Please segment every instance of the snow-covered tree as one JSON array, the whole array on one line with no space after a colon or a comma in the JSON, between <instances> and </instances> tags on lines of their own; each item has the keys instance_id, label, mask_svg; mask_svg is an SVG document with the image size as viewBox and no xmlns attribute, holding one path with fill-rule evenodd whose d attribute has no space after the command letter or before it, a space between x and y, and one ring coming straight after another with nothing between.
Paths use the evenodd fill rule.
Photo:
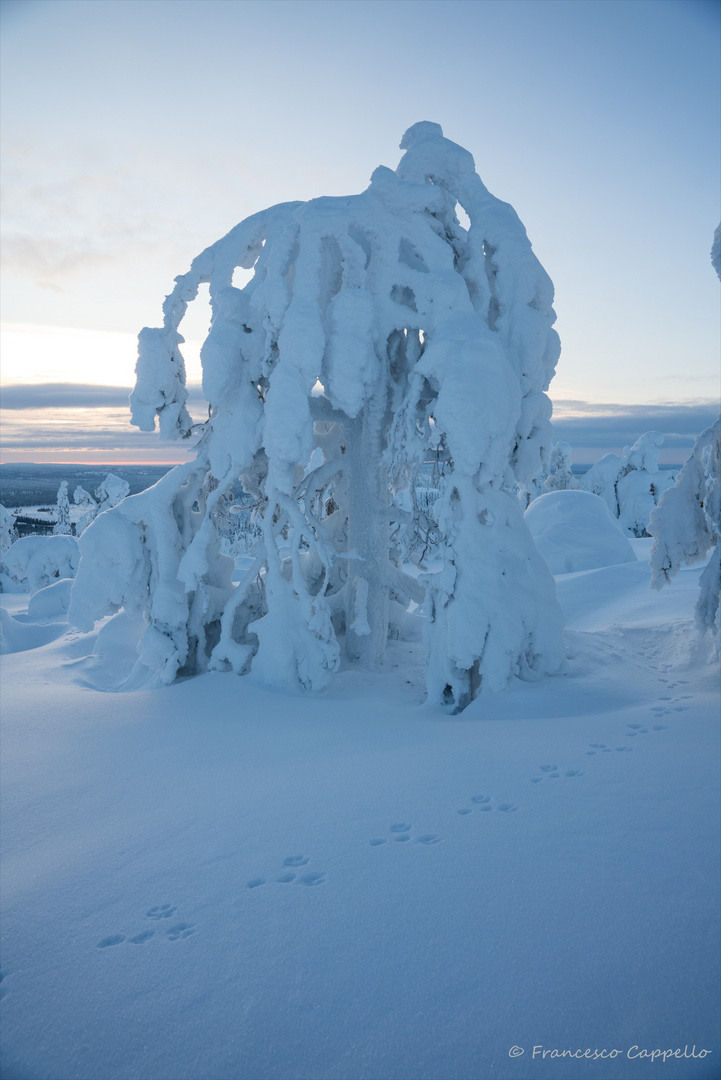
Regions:
<instances>
[{"instance_id":1,"label":"snow-covered tree","mask_svg":"<svg viewBox=\"0 0 721 1080\"><path fill-rule=\"evenodd\" d=\"M721 224L718 225L715 231L711 252L711 262L720 280L721 280Z\"/></svg>"},{"instance_id":2,"label":"snow-covered tree","mask_svg":"<svg viewBox=\"0 0 721 1080\"><path fill-rule=\"evenodd\" d=\"M0 504L0 557L5 553L18 537L18 533L15 524L15 517L4 506Z\"/></svg>"},{"instance_id":3,"label":"snow-covered tree","mask_svg":"<svg viewBox=\"0 0 721 1080\"><path fill-rule=\"evenodd\" d=\"M100 513L117 505L128 496L130 489L129 483L112 473L109 473L103 482L99 485L94 494L98 504L97 512Z\"/></svg>"},{"instance_id":4,"label":"snow-covered tree","mask_svg":"<svg viewBox=\"0 0 721 1080\"><path fill-rule=\"evenodd\" d=\"M605 455L595 463L581 479L579 488L602 497L627 535L638 537L646 536L649 516L664 491L673 484L675 474L661 471L658 466L659 450L664 441L663 435L655 430L644 433L631 447L625 447L621 456L610 454Z\"/></svg>"},{"instance_id":5,"label":"snow-covered tree","mask_svg":"<svg viewBox=\"0 0 721 1080\"><path fill-rule=\"evenodd\" d=\"M28 588L33 592L46 587L59 579L74 577L78 566L79 559L78 542L75 536L67 535L44 536L30 535L16 540L7 552L4 559L8 574L17 585Z\"/></svg>"},{"instance_id":6,"label":"snow-covered tree","mask_svg":"<svg viewBox=\"0 0 721 1080\"><path fill-rule=\"evenodd\" d=\"M81 538L82 561L71 604L71 618L81 626L121 606L144 612L148 626L139 648L141 663L167 683L178 674L214 669L248 672L268 684L316 689L326 685L344 653L369 667L381 662L390 630L404 620L411 601L426 604L429 698L460 711L481 689L500 689L514 674L529 679L557 670L562 660L562 618L551 574L537 552L512 491L546 466L551 442L549 385L559 353L551 281L539 264L515 211L486 191L469 152L444 138L438 125L423 121L405 133L398 170L378 167L363 195L282 204L248 218L198 257L165 301L163 328L141 331L132 410L135 425L171 437L191 435L179 323L202 282L209 283L213 322L202 351L204 393L211 407L193 462L178 467L151 488L98 517ZM222 500L237 478L258 506L262 532L252 566L237 587L231 581L233 562L220 554L216 518ZM448 466L434 511L442 569L421 582L402 568L417 541L415 481L431 446ZM231 284L235 268L254 268L253 278L242 290ZM458 222L459 205L469 218L468 230Z\"/></svg>"},{"instance_id":7,"label":"snow-covered tree","mask_svg":"<svg viewBox=\"0 0 721 1080\"><path fill-rule=\"evenodd\" d=\"M73 497L75 504L82 508L81 514L76 522L75 531L78 536L84 531L97 515L98 511L98 505L92 495L81 486L77 486L74 492Z\"/></svg>"},{"instance_id":8,"label":"snow-covered tree","mask_svg":"<svg viewBox=\"0 0 721 1080\"><path fill-rule=\"evenodd\" d=\"M73 531L72 524L70 518L70 507L68 495L68 482L63 480L60 485L57 496L56 517L56 522L53 528L53 535L72 535Z\"/></svg>"},{"instance_id":9,"label":"snow-covered tree","mask_svg":"<svg viewBox=\"0 0 721 1080\"><path fill-rule=\"evenodd\" d=\"M696 623L702 631L711 630L716 634L721 628L721 612L719 608L721 579L721 416L697 438L692 452L679 474L673 487L665 491L650 519L649 532L655 539L650 561L653 587L658 589L670 581L684 563L689 565L704 559L710 548L714 548L708 564L701 576L699 598L696 605Z\"/></svg>"},{"instance_id":10,"label":"snow-covered tree","mask_svg":"<svg viewBox=\"0 0 721 1080\"><path fill-rule=\"evenodd\" d=\"M549 473L544 482L543 487L545 492L561 490L574 490L578 488L578 482L573 475L571 460L572 450L570 444L564 441L559 441L553 445L550 458Z\"/></svg>"}]
</instances>

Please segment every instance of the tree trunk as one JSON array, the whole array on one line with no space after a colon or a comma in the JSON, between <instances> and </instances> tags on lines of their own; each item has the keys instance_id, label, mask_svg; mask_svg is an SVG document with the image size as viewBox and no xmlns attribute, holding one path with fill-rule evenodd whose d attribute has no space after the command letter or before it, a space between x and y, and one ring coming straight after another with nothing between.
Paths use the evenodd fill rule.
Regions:
<instances>
[{"instance_id":1,"label":"tree trunk","mask_svg":"<svg viewBox=\"0 0 721 1080\"><path fill-rule=\"evenodd\" d=\"M371 669L381 663L387 640L389 619L389 589L385 572L388 561L389 531L387 475L381 464L382 445L381 422L385 409L384 395L379 393L364 409L358 418L348 424L348 468L349 552L358 556L348 560L348 577L349 581L346 626L346 650L348 658Z\"/></svg>"}]
</instances>

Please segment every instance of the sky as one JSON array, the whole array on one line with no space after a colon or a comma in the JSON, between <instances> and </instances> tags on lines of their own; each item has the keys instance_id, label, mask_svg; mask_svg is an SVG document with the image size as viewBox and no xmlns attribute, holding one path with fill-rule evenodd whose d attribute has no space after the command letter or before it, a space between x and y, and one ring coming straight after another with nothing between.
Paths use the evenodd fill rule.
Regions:
<instances>
[{"instance_id":1,"label":"sky","mask_svg":"<svg viewBox=\"0 0 721 1080\"><path fill-rule=\"evenodd\" d=\"M563 351L551 389L557 437L571 442L578 463L621 448L652 427L667 435L662 460L679 462L719 409L719 284L708 259L714 230L720 221L721 5L712 0L72 0L2 0L1 110L3 190L2 299L2 461L171 462L186 460L193 448L130 428L126 400L133 383L137 332L160 323L162 300L195 255L245 217L276 202L361 192L379 163L396 168L402 134L413 122L431 120L474 155L478 172L492 193L513 205L556 289L555 307ZM207 300L200 297L183 322L190 382L199 381L199 350L210 319ZM203 415L203 401L194 387L192 412Z\"/></svg>"}]
</instances>

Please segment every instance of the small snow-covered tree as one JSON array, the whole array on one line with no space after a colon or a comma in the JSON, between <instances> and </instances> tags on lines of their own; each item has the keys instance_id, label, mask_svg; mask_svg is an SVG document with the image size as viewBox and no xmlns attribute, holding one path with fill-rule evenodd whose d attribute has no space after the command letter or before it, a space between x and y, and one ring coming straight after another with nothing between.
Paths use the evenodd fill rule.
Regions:
<instances>
[{"instance_id":1,"label":"small snow-covered tree","mask_svg":"<svg viewBox=\"0 0 721 1080\"><path fill-rule=\"evenodd\" d=\"M73 531L72 524L70 518L70 507L68 495L68 482L63 480L60 485L57 496L56 517L56 522L53 528L53 535L72 535Z\"/></svg>"},{"instance_id":2,"label":"small snow-covered tree","mask_svg":"<svg viewBox=\"0 0 721 1080\"><path fill-rule=\"evenodd\" d=\"M100 513L117 505L128 496L130 489L129 483L112 473L109 473L105 479L98 487L95 491L95 497L98 502L98 507L97 512Z\"/></svg>"},{"instance_id":3,"label":"small snow-covered tree","mask_svg":"<svg viewBox=\"0 0 721 1080\"><path fill-rule=\"evenodd\" d=\"M696 622L701 630L716 633L721 629L721 612L719 608L721 579L721 416L714 424L703 432L696 441L692 452L679 474L673 487L665 491L650 519L649 533L656 538L650 560L653 587L658 589L670 581L684 563L690 565L703 559L711 547L715 550L701 576L699 598L696 605Z\"/></svg>"},{"instance_id":4,"label":"small snow-covered tree","mask_svg":"<svg viewBox=\"0 0 721 1080\"><path fill-rule=\"evenodd\" d=\"M97 515L98 511L98 506L95 500L83 487L77 486L74 492L73 497L75 504L81 507L81 513L76 523L75 529L78 536L84 531Z\"/></svg>"},{"instance_id":5,"label":"small snow-covered tree","mask_svg":"<svg viewBox=\"0 0 721 1080\"><path fill-rule=\"evenodd\" d=\"M6 552L18 537L18 533L15 524L15 517L0 503L0 557Z\"/></svg>"},{"instance_id":6,"label":"small snow-covered tree","mask_svg":"<svg viewBox=\"0 0 721 1080\"><path fill-rule=\"evenodd\" d=\"M578 488L578 482L573 475L571 461L571 445L564 441L559 441L553 445L550 458L549 473L544 482L543 487L545 492L561 490L574 490Z\"/></svg>"},{"instance_id":7,"label":"small snow-covered tree","mask_svg":"<svg viewBox=\"0 0 721 1080\"><path fill-rule=\"evenodd\" d=\"M133 423L168 437L187 437L195 430L188 413L179 323L202 282L209 285L213 321L202 350L203 388L211 409L193 461L170 472L155 486L98 517L81 538L82 558L70 615L81 626L121 605L144 612L148 626L139 648L141 662L162 681L209 668L247 673L275 686L322 688L339 665L342 647L349 659L371 666L381 662L390 630L404 619L411 600L426 604L429 698L460 711L482 688L499 689L515 674L529 679L557 670L562 659L562 619L552 577L536 549L512 491L546 466L551 441L549 385L559 353L551 282L538 262L515 211L486 191L469 152L444 138L439 125L423 122L405 132L398 169L376 168L367 191L357 196L282 204L252 216L200 255L164 302L164 327L140 332ZM220 553L217 519L225 496L237 478L257 506L261 533L250 570L236 587L231 582L233 563ZM432 446L448 467L433 510L442 569L422 583L403 570L419 536L416 479ZM236 267L253 268L253 277L242 290L231 284ZM459 205L470 220L468 230L458 222Z\"/></svg>"},{"instance_id":8,"label":"small snow-covered tree","mask_svg":"<svg viewBox=\"0 0 721 1080\"><path fill-rule=\"evenodd\" d=\"M607 454L597 461L580 480L579 488L602 497L626 534L630 536L641 537L648 535L646 529L650 514L664 491L673 484L674 474L661 471L658 466L659 450L664 441L663 434L650 430L640 437L632 446L624 448L622 456Z\"/></svg>"},{"instance_id":9,"label":"small snow-covered tree","mask_svg":"<svg viewBox=\"0 0 721 1080\"><path fill-rule=\"evenodd\" d=\"M718 225L714 233L714 237L711 252L711 262L720 280L721 278L721 224Z\"/></svg>"}]
</instances>

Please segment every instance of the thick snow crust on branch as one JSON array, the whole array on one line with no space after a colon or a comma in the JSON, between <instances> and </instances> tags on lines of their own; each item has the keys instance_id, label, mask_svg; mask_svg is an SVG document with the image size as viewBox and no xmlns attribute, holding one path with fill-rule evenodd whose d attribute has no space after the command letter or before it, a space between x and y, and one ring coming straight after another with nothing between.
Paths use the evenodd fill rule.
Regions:
<instances>
[{"instance_id":1,"label":"thick snow crust on branch","mask_svg":"<svg viewBox=\"0 0 721 1080\"><path fill-rule=\"evenodd\" d=\"M325 687L342 654L371 667L381 661L389 634L396 633L412 601L426 606L429 697L460 710L483 688L499 689L514 675L530 678L557 670L562 660L562 619L551 575L535 548L512 491L546 465L551 445L549 386L559 353L550 283L514 210L487 192L467 151L443 137L440 126L423 121L405 133L398 170L378 167L362 195L280 204L247 219L197 257L164 303L164 327L141 331L132 414L138 427L179 437L190 434L179 323L202 283L208 283L213 321L202 351L204 393L211 406L194 463L176 469L151 489L98 518L81 537L82 558L70 615L81 626L122 606L143 613L148 626L140 646L141 662L164 683L180 672L230 669L288 689ZM431 447L448 468L435 513L441 570L420 580L402 570L405 560L419 561L416 476ZM260 532L252 566L239 584L231 584L232 563L219 553L218 524L227 512L225 495L238 477L254 504ZM231 284L237 266L255 271L244 289ZM468 231L458 221L459 205L471 221Z\"/></svg>"},{"instance_id":2,"label":"thick snow crust on branch","mask_svg":"<svg viewBox=\"0 0 721 1080\"><path fill-rule=\"evenodd\" d=\"M658 589L670 581L684 563L690 565L705 558L710 548L714 548L709 562L701 577L696 612L697 625L704 632L709 629L716 634L721 628L720 594L721 584L721 416L698 437L691 454L678 476L674 486L665 491L651 517L648 530L656 538L650 560L653 587Z\"/></svg>"}]
</instances>

